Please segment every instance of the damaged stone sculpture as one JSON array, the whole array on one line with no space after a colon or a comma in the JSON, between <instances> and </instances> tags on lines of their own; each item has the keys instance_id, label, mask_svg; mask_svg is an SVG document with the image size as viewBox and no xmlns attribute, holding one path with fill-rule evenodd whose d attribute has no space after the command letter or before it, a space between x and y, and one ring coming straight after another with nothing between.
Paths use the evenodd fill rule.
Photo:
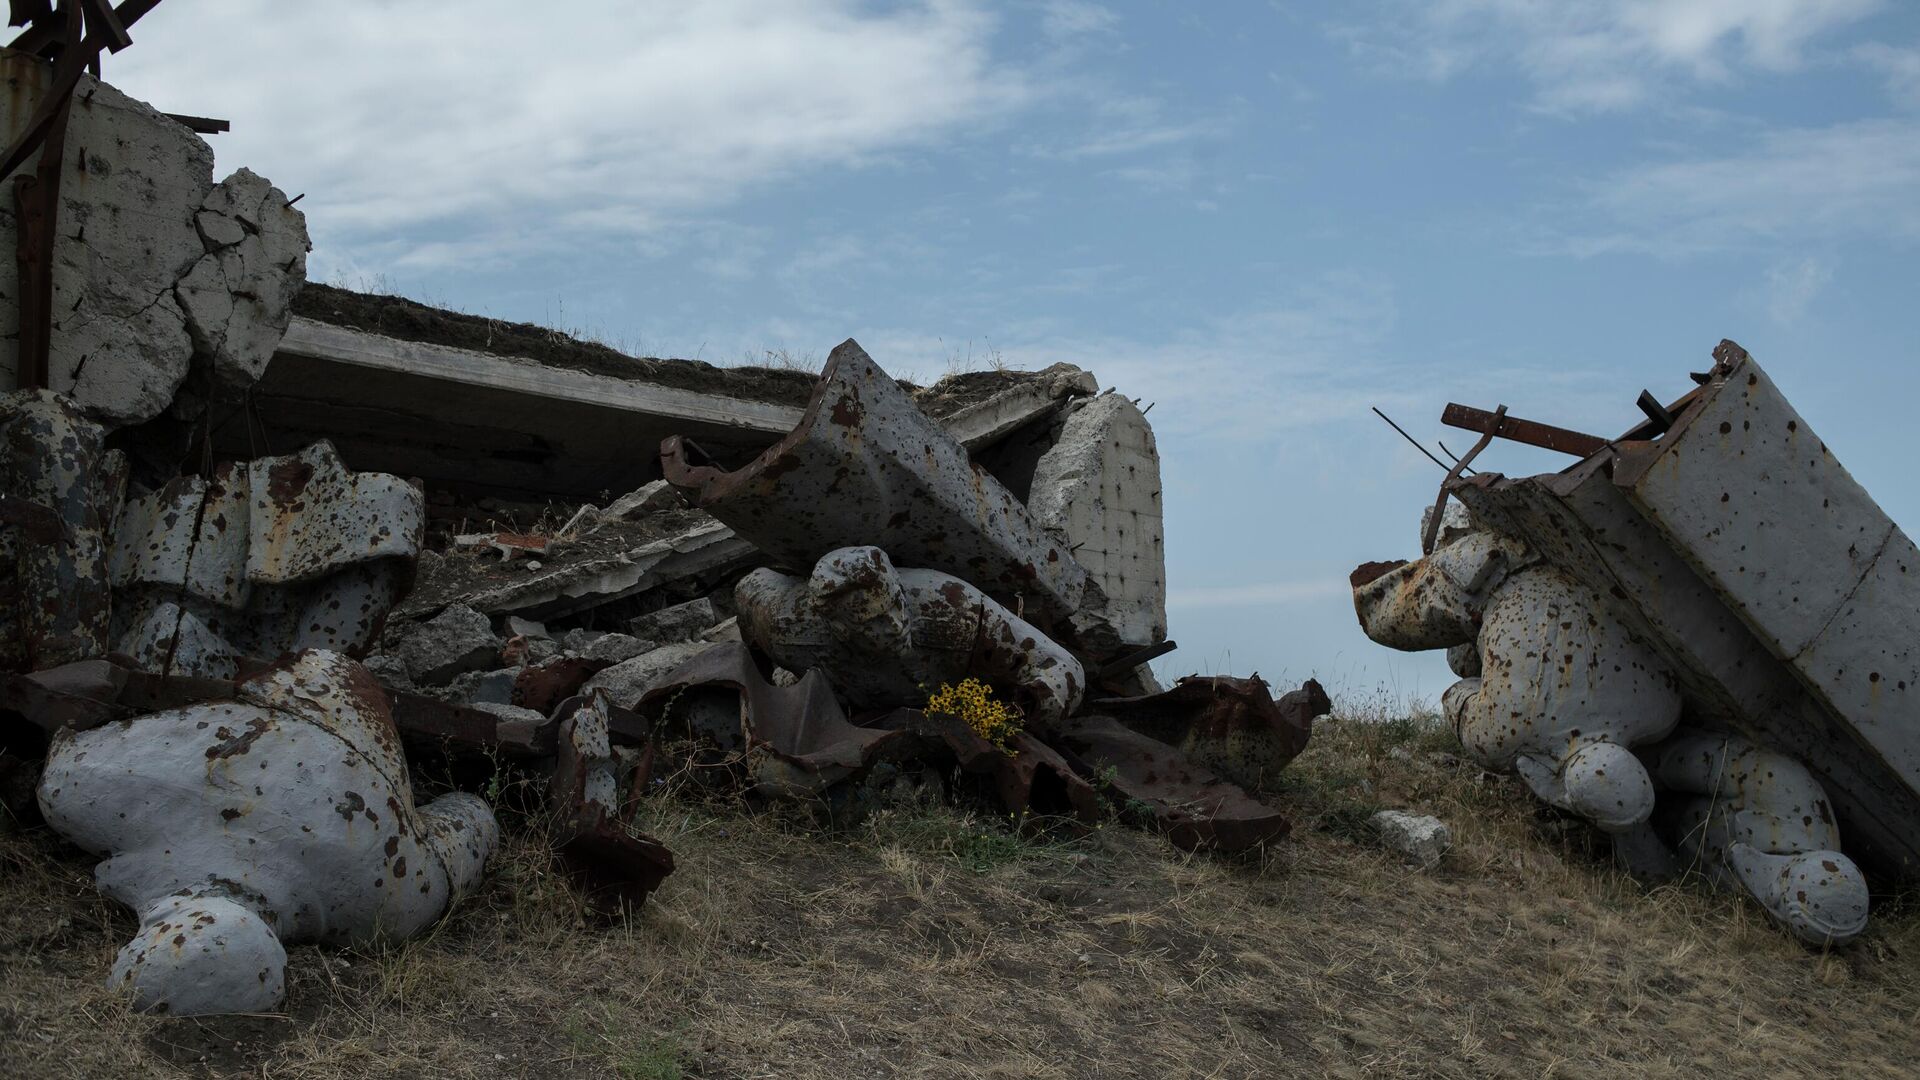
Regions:
<instances>
[{"instance_id":1,"label":"damaged stone sculpture","mask_svg":"<svg viewBox=\"0 0 1920 1080\"><path fill-rule=\"evenodd\" d=\"M478 879L498 840L498 827L487 804L472 794L454 792L416 809L387 703L377 683L357 664L336 653L314 650L237 685L235 700L194 705L57 736L37 795L46 819L66 840L105 857L94 872L100 889L140 914L141 930L119 953L110 976L143 1010L183 1015L267 1010L279 1005L285 994L286 942L354 944L413 935L440 917Z\"/></svg>"},{"instance_id":2,"label":"damaged stone sculpture","mask_svg":"<svg viewBox=\"0 0 1920 1080\"><path fill-rule=\"evenodd\" d=\"M1540 560L1520 541L1454 518L1433 553L1413 563L1367 563L1352 578L1356 612L1369 639L1406 651L1473 646L1472 651L1448 652L1462 678L1443 694L1443 709L1469 754L1488 768L1516 772L1542 800L1588 819L1616 837L1616 849L1629 865L1646 864L1658 855L1649 824L1655 801L1653 782L1631 749L1667 737L1680 719L1681 699L1672 675L1651 651L1603 614L1600 600L1565 574Z\"/></svg>"},{"instance_id":3,"label":"damaged stone sculpture","mask_svg":"<svg viewBox=\"0 0 1920 1080\"><path fill-rule=\"evenodd\" d=\"M1840 833L1825 790L1803 763L1736 736L1684 729L1657 746L1642 751L1643 760L1662 792L1655 824L1684 860L1719 886L1746 893L1795 936L1812 945L1844 944L1863 931L1868 917L1868 888L1857 865L1840 851Z\"/></svg>"},{"instance_id":4,"label":"damaged stone sculpture","mask_svg":"<svg viewBox=\"0 0 1920 1080\"><path fill-rule=\"evenodd\" d=\"M127 500L111 552L116 647L149 671L232 678L243 656L270 657L311 647L359 654L375 641L388 610L406 593L425 524L425 496L415 484L389 474L349 472L331 445L322 440L295 454L217 466L210 477L179 476L159 489Z\"/></svg>"},{"instance_id":5,"label":"damaged stone sculpture","mask_svg":"<svg viewBox=\"0 0 1920 1080\"><path fill-rule=\"evenodd\" d=\"M1077 707L1086 684L1084 668L1069 652L969 583L940 571L897 568L878 547L846 547L826 553L806 579L763 568L744 577L735 590L742 636L792 671L820 668L856 707L889 707L924 702L928 688L974 674L1017 691L1030 724L1045 729Z\"/></svg>"}]
</instances>

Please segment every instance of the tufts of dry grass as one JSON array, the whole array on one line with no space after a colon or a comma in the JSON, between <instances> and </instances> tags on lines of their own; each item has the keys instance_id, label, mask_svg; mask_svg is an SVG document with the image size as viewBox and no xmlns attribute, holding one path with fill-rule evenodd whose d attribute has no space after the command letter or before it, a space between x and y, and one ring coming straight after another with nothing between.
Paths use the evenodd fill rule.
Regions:
<instances>
[{"instance_id":1,"label":"tufts of dry grass","mask_svg":"<svg viewBox=\"0 0 1920 1080\"><path fill-rule=\"evenodd\" d=\"M0 1076L220 1076L305 1077L455 1076L726 1077L1616 1076L1889 1075L1907 1070L1920 1017L1920 922L1910 906L1884 905L1862 941L1825 955L1773 932L1750 904L1683 886L1646 890L1610 869L1589 834L1539 807L1516 786L1451 758L1448 734L1430 722L1348 719L1325 721L1274 797L1294 815L1294 837L1265 855L1236 859L1182 855L1155 838L1112 825L1082 837L1022 838L994 819L947 808L902 808L828 831L804 813L660 800L642 825L674 847L681 867L643 911L610 925L590 917L528 829L516 829L484 888L426 938L376 951L293 950L285 1016L160 1020L131 1014L99 985L134 920L91 891L88 862L39 831L0 837ZM1407 870L1373 843L1365 818L1388 805L1441 816L1455 829L1456 851L1432 874Z\"/></svg>"}]
</instances>

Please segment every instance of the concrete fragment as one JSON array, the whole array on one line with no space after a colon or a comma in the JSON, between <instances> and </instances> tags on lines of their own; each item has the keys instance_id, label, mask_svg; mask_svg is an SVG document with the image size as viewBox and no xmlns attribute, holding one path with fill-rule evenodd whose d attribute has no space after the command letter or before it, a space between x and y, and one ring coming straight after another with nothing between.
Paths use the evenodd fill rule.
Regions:
<instances>
[{"instance_id":1,"label":"concrete fragment","mask_svg":"<svg viewBox=\"0 0 1920 1080\"><path fill-rule=\"evenodd\" d=\"M897 569L886 553L872 546L829 551L804 579L761 568L748 575L735 587L742 637L791 670L822 669L848 700L858 707L921 705L934 687L975 675L1013 697L1026 711L1028 729L1043 729L1067 715L1079 702L1085 687L1084 668L1067 650L963 580L935 570Z\"/></svg>"},{"instance_id":2,"label":"concrete fragment","mask_svg":"<svg viewBox=\"0 0 1920 1080\"><path fill-rule=\"evenodd\" d=\"M486 616L463 605L454 605L433 619L408 627L392 651L405 665L413 682L420 685L442 685L463 672L481 670L496 661L501 647Z\"/></svg>"},{"instance_id":3,"label":"concrete fragment","mask_svg":"<svg viewBox=\"0 0 1920 1080\"><path fill-rule=\"evenodd\" d=\"M1087 573L1006 488L972 463L965 448L921 413L904 391L851 339L835 348L799 426L748 466L733 472L694 463L684 439L663 442L661 461L666 478L776 562L792 570L807 570L831 551L853 545L875 545L905 563L959 576L1009 606L1025 603L1063 622L1081 604Z\"/></svg>"},{"instance_id":4,"label":"concrete fragment","mask_svg":"<svg viewBox=\"0 0 1920 1080\"><path fill-rule=\"evenodd\" d=\"M687 661L714 647L713 643L697 641L667 644L608 668L589 679L580 692L585 694L604 689L613 705L630 709L663 677Z\"/></svg>"},{"instance_id":5,"label":"concrete fragment","mask_svg":"<svg viewBox=\"0 0 1920 1080\"><path fill-rule=\"evenodd\" d=\"M62 187L52 269L54 322L49 367L50 388L69 395L86 415L112 426L143 422L167 410L189 371L199 364L223 390L246 385L265 368L289 319L288 301L304 280L307 241L303 217L269 183L244 170L215 186L212 149L186 127L86 75L75 90L64 144L74 167ZM18 135L51 81L51 65L22 51L0 53L0 77L16 90L0 103L0 128L9 142ZM0 390L16 385L17 304L0 308ZM15 208L10 200L0 208L0 247L16 246ZM11 260L0 263L0 293L17 297L17 266Z\"/></svg>"},{"instance_id":6,"label":"concrete fragment","mask_svg":"<svg viewBox=\"0 0 1920 1080\"><path fill-rule=\"evenodd\" d=\"M112 983L130 991L138 1008L177 1015L268 1010L278 1005L284 987L285 943L312 941L352 945L412 936L443 914L457 895L474 884L498 839L497 825L483 801L459 792L415 808L386 700L365 670L338 654L312 651L238 685L236 700L186 707L56 737L38 793L41 809L55 831L86 850L105 856L94 875L101 890L141 915L142 929L115 960Z\"/></svg>"},{"instance_id":7,"label":"concrete fragment","mask_svg":"<svg viewBox=\"0 0 1920 1080\"><path fill-rule=\"evenodd\" d=\"M734 641L743 641L737 616L733 616L702 631L700 635L701 640L717 642Z\"/></svg>"},{"instance_id":8,"label":"concrete fragment","mask_svg":"<svg viewBox=\"0 0 1920 1080\"><path fill-rule=\"evenodd\" d=\"M1129 398L1111 393L1089 399L1067 414L1057 443L1038 459L1026 505L1038 523L1062 535L1094 587L1072 617L1078 641L1096 652L1109 653L1157 643L1167 636L1166 595L1159 457L1153 432L1144 414Z\"/></svg>"},{"instance_id":9,"label":"concrete fragment","mask_svg":"<svg viewBox=\"0 0 1920 1080\"><path fill-rule=\"evenodd\" d=\"M1370 820L1384 846L1408 859L1423 870L1436 867L1450 849L1452 841L1451 832L1446 824L1431 816L1413 815L1393 810L1382 810L1374 814Z\"/></svg>"},{"instance_id":10,"label":"concrete fragment","mask_svg":"<svg viewBox=\"0 0 1920 1080\"><path fill-rule=\"evenodd\" d=\"M630 520L641 515L687 506L683 495L663 479L652 481L638 489L617 499L601 511L602 518L613 520Z\"/></svg>"},{"instance_id":11,"label":"concrete fragment","mask_svg":"<svg viewBox=\"0 0 1920 1080\"><path fill-rule=\"evenodd\" d=\"M511 615L506 618L507 632L509 636L546 639L552 638L546 626L539 622L517 616Z\"/></svg>"},{"instance_id":12,"label":"concrete fragment","mask_svg":"<svg viewBox=\"0 0 1920 1080\"><path fill-rule=\"evenodd\" d=\"M703 631L724 618L709 598L702 597L636 617L629 622L629 629L634 636L643 639L664 642L690 641L699 638Z\"/></svg>"}]
</instances>

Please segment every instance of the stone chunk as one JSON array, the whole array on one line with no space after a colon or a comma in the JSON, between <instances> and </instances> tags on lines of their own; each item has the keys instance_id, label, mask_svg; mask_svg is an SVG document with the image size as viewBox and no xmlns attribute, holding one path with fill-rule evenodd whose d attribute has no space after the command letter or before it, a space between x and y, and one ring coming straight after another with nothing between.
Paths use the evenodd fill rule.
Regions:
<instances>
[{"instance_id":1,"label":"stone chunk","mask_svg":"<svg viewBox=\"0 0 1920 1080\"><path fill-rule=\"evenodd\" d=\"M695 641L706 630L722 620L723 616L715 607L709 598L704 597L635 617L628 625L632 635L638 638L663 642Z\"/></svg>"},{"instance_id":2,"label":"stone chunk","mask_svg":"<svg viewBox=\"0 0 1920 1080\"><path fill-rule=\"evenodd\" d=\"M404 662L413 682L420 685L443 685L463 672L480 670L496 662L501 645L486 616L464 605L453 605L435 618L408 628L393 652Z\"/></svg>"},{"instance_id":3,"label":"stone chunk","mask_svg":"<svg viewBox=\"0 0 1920 1080\"><path fill-rule=\"evenodd\" d=\"M628 660L659 647L660 642L640 639L626 634L608 633L595 638L578 651L577 655L590 660L604 660L614 664Z\"/></svg>"},{"instance_id":4,"label":"stone chunk","mask_svg":"<svg viewBox=\"0 0 1920 1080\"><path fill-rule=\"evenodd\" d=\"M1371 822L1385 847L1405 857L1424 870L1436 867L1451 846L1452 839L1449 827L1434 817L1413 815L1391 810L1382 810L1373 815Z\"/></svg>"}]
</instances>

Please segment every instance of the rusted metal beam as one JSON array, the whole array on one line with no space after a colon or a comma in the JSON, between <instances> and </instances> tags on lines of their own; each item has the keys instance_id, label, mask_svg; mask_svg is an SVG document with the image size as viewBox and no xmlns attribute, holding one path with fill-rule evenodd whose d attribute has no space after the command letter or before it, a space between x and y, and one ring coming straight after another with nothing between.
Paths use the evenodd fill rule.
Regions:
<instances>
[{"instance_id":1,"label":"rusted metal beam","mask_svg":"<svg viewBox=\"0 0 1920 1080\"><path fill-rule=\"evenodd\" d=\"M1443 412L1442 423L1448 426L1484 434L1498 427L1498 437L1584 458L1592 455L1609 445L1609 440L1508 415L1496 418L1497 414L1455 403L1449 403Z\"/></svg>"},{"instance_id":2,"label":"rusted metal beam","mask_svg":"<svg viewBox=\"0 0 1920 1080\"><path fill-rule=\"evenodd\" d=\"M162 114L201 135L224 133L231 130L231 122L223 119L196 116L188 114L165 113Z\"/></svg>"},{"instance_id":3,"label":"rusted metal beam","mask_svg":"<svg viewBox=\"0 0 1920 1080\"><path fill-rule=\"evenodd\" d=\"M0 162L0 179L12 175L42 144L57 115L63 115L88 60L107 47L108 32L102 27L85 34L76 48L62 50L73 55L70 63L57 67L55 77L23 129ZM41 20L15 39L11 48L37 53L61 40L47 20ZM113 9L123 30L159 4L160 0L127 0Z\"/></svg>"}]
</instances>

